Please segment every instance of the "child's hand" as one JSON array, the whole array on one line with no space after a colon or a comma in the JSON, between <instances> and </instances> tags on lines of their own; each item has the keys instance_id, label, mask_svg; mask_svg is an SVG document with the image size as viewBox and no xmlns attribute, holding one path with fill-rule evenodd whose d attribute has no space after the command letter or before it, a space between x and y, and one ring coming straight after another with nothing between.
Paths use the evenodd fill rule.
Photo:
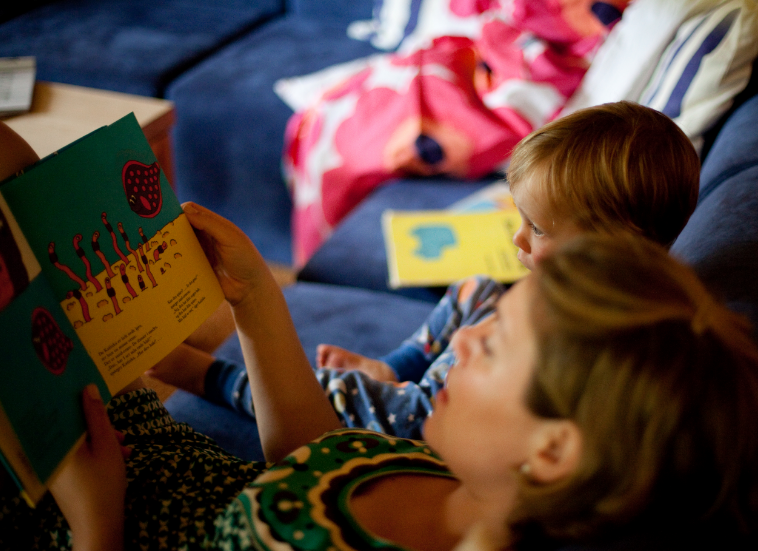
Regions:
<instances>
[{"instance_id":1,"label":"child's hand","mask_svg":"<svg viewBox=\"0 0 758 551\"><path fill-rule=\"evenodd\" d=\"M82 401L88 429L88 436L86 440L58 474L50 485L51 492L72 529L74 548L79 551L89 549L123 549L124 503L127 483L123 456L128 454L120 444L123 439L112 427L96 386L91 384L85 390Z\"/></svg>"},{"instance_id":2,"label":"child's hand","mask_svg":"<svg viewBox=\"0 0 758 551\"><path fill-rule=\"evenodd\" d=\"M226 298L233 307L239 304L259 282L262 275L269 273L266 264L249 238L232 222L209 210L194 203L189 202L182 205L189 222L194 228L204 250L218 278Z\"/></svg>"},{"instance_id":3,"label":"child's hand","mask_svg":"<svg viewBox=\"0 0 758 551\"><path fill-rule=\"evenodd\" d=\"M316 363L318 368L332 368L348 370L357 370L380 382L397 382L397 378L395 372L384 362L366 357L334 345L322 344L317 346L316 357Z\"/></svg>"}]
</instances>

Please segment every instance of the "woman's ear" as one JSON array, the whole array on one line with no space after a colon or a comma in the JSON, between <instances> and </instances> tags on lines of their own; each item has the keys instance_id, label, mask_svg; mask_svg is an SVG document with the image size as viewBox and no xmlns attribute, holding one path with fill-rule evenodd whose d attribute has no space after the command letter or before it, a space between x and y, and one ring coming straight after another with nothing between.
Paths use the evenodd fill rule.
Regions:
<instances>
[{"instance_id":1,"label":"woman's ear","mask_svg":"<svg viewBox=\"0 0 758 551\"><path fill-rule=\"evenodd\" d=\"M581 458L582 448L582 435L580 429L573 421L563 419L561 420L546 420L535 436L534 444L529 461L529 477L538 483L553 483L570 476L576 469Z\"/></svg>"}]
</instances>

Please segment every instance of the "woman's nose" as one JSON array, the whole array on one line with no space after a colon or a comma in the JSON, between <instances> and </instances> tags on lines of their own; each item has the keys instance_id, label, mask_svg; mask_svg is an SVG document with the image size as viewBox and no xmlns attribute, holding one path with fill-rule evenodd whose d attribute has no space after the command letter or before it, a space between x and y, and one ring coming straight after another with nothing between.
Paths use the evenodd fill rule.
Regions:
<instances>
[{"instance_id":1,"label":"woman's nose","mask_svg":"<svg viewBox=\"0 0 758 551\"><path fill-rule=\"evenodd\" d=\"M455 365L457 366L465 364L471 354L472 340L471 334L472 330L472 326L465 326L460 328L455 332L451 341L451 345L456 359Z\"/></svg>"}]
</instances>

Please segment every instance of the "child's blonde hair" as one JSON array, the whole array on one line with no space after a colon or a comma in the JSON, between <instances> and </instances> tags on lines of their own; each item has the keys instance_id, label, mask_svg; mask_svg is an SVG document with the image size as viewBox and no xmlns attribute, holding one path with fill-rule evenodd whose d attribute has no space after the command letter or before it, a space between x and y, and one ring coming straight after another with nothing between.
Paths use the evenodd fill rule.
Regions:
<instances>
[{"instance_id":1,"label":"child's blonde hair","mask_svg":"<svg viewBox=\"0 0 758 551\"><path fill-rule=\"evenodd\" d=\"M673 121L658 111L631 102L617 102L584 109L556 120L529 135L514 149L507 172L512 192L528 180L547 201L553 215L570 217L581 229L608 233L629 232L644 236L665 246L670 246L681 231L696 206L699 189L700 161L689 139Z\"/></svg>"},{"instance_id":2,"label":"child's blonde hair","mask_svg":"<svg viewBox=\"0 0 758 551\"><path fill-rule=\"evenodd\" d=\"M702 530L709 533L756 534L758 524L758 349L752 339L748 322L713 299L691 269L671 258L665 249L649 241L631 236L615 237L586 234L542 261L535 269L537 284L532 310L539 351L532 382L525 398L527 405L538 417L572 419L582 432L582 458L571 478L554 485L535 485L525 478L521 505L513 520L560 539L583 539L625 526L632 530Z\"/></svg>"}]
</instances>

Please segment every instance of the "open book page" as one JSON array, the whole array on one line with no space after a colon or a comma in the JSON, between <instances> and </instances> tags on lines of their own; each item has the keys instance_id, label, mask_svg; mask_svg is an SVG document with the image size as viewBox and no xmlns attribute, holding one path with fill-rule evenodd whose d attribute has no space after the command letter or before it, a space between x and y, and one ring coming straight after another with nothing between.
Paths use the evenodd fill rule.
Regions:
<instances>
[{"instance_id":1,"label":"open book page","mask_svg":"<svg viewBox=\"0 0 758 551\"><path fill-rule=\"evenodd\" d=\"M130 115L109 126L101 128L37 163L23 174L3 184L0 189L28 241L59 304L101 373L111 393L117 392L175 348L224 301L222 291L200 245L134 116Z\"/></svg>"},{"instance_id":2,"label":"open book page","mask_svg":"<svg viewBox=\"0 0 758 551\"><path fill-rule=\"evenodd\" d=\"M81 409L81 389L92 382L99 385L102 395L107 399L110 395L97 369L62 309L5 202L0 195L0 348L4 351L0 369L0 446L2 461L15 480L25 491L25 496L30 503L38 501L46 491L45 485L66 455L74 449L85 433L85 422Z\"/></svg>"}]
</instances>

